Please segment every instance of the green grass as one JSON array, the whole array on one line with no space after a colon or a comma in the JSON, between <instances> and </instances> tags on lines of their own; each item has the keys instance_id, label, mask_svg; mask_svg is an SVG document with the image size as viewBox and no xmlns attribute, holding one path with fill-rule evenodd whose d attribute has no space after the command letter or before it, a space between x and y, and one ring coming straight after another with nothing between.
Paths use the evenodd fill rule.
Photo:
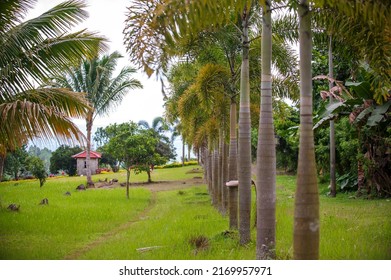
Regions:
<instances>
[{"instance_id":1,"label":"green grass","mask_svg":"<svg viewBox=\"0 0 391 280\"><path fill-rule=\"evenodd\" d=\"M125 188L109 189L97 189L78 192L74 190L78 184L84 182L86 178L74 178L50 179L41 190L37 181L9 182L0 184L0 259L61 259L77 251L79 259L171 259L255 259L255 241L243 247L239 245L237 232L228 232L228 218L223 216L211 206L206 186L187 186L187 189L150 193L147 189L131 187L130 200L125 199ZM320 201L321 230L320 259L391 259L391 200L362 200L349 198L350 194L338 194L337 198L330 198L324 195L326 186L320 185L321 192ZM277 206L276 251L279 259L292 259L294 193L296 180L295 176L277 176ZM180 168L155 170L151 178L155 181L173 180L178 181L189 179L202 174L187 174L194 166ZM125 173L95 175L93 180L117 178L123 182ZM22 205L19 213L10 212L5 208L12 202ZM146 174L132 175L132 182L146 181ZM49 206L38 205L40 200L46 196L49 200ZM197 249L195 243L196 238L204 238L204 244ZM256 229L252 229L252 240L255 240ZM152 199L152 207L143 212ZM72 196L64 196L65 191L70 191ZM93 242L100 238L100 243ZM149 247L143 251L136 250ZM123 227L128 221L133 221Z\"/></svg>"},{"instance_id":2,"label":"green grass","mask_svg":"<svg viewBox=\"0 0 391 280\"><path fill-rule=\"evenodd\" d=\"M131 189L129 201L126 197L124 188L112 189L96 189L85 191L78 191L74 190L79 182L73 178L65 179L49 180L41 190L35 181L12 183L0 183L0 259L60 259L87 242L93 240L103 233L109 231L134 217L148 205L150 198L150 194L147 190L139 188ZM21 204L19 212L10 212L5 208L11 203ZM49 205L38 205L43 198L48 198ZM67 191L71 192L71 196L63 195Z\"/></svg>"}]
</instances>

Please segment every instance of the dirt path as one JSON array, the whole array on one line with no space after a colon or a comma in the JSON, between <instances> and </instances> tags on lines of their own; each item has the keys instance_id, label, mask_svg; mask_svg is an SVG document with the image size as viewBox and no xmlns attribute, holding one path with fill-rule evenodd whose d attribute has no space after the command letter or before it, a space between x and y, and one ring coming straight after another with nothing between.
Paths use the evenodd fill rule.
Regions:
<instances>
[{"instance_id":1,"label":"dirt path","mask_svg":"<svg viewBox=\"0 0 391 280\"><path fill-rule=\"evenodd\" d=\"M78 249L77 249L64 257L65 260L76 260L89 251L105 242L120 232L127 229L137 222L144 219L153 208L156 204L157 196L157 192L175 190L192 187L204 184L203 179L194 178L183 181L168 181L152 183L148 184L140 183L133 183L130 187L145 187L151 191L151 198L147 207L141 212L133 219L103 234L99 237L91 242ZM119 187L119 184L114 184L109 186L99 186L102 187Z\"/></svg>"}]
</instances>

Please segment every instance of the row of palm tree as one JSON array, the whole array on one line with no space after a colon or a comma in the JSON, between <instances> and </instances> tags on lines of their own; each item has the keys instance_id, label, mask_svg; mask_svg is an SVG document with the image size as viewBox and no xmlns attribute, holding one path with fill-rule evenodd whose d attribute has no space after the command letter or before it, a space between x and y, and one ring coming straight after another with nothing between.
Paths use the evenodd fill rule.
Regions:
<instances>
[{"instance_id":1,"label":"row of palm tree","mask_svg":"<svg viewBox=\"0 0 391 280\"><path fill-rule=\"evenodd\" d=\"M277 40L272 40L270 35L271 19L270 15L272 11L285 6L297 11L299 20L300 70L300 122L300 145L297 190L295 202L294 258L299 259L319 258L319 207L312 126L312 84L311 80L312 22L312 11L317 10L316 31L321 30L325 33L335 30L335 22L344 22L346 30L351 30L354 25L354 18L360 17L361 23L365 23L369 30L381 38L385 38L374 25L379 26L388 34L390 4L386 1L379 0L364 4L360 1L304 1L214 1L165 1L139 0L129 11L125 34L129 54L139 62L140 66L150 75L154 72L158 75L168 67L171 58L181 61L183 66L174 68L174 73L186 68L195 55L198 61L204 60L215 63L216 59L209 51L200 52L197 48L201 41L211 30L235 26L241 37L241 43L236 45L237 50L241 50L240 98L238 132L237 178L228 177L239 181L239 225L240 241L243 245L250 240L249 216L251 187L250 120L250 91L251 86L249 60L249 44L254 42L249 35L255 28L249 28L250 22L260 18L260 10L263 9L262 26L262 65L261 102L259 126L257 168L257 202L258 206L257 225L257 258L274 258L275 240L275 161L273 125L271 115L272 108L270 94L271 85L270 70L271 40L275 48ZM220 197L224 198L224 194L219 191L222 186L224 164L219 164L219 150L224 159L224 153L218 144L218 131L224 128L223 124L205 104L214 100L218 91L230 89L235 95L237 87L234 81L228 88L222 81L206 99L199 97L204 89L200 85L199 76L195 75L193 79L186 79L182 72L178 81L178 75L172 77L174 93L167 101L168 114L179 117L188 140L203 145L205 151L204 164L207 170L213 170L206 173L213 202L219 206ZM388 57L381 61L380 56L374 55L365 57L377 67L388 65ZM369 50L368 44L360 42L351 44L363 53ZM234 69L232 77L238 77L238 72L232 66L236 60L228 59L230 70ZM230 163L237 156L231 153L236 147L230 147ZM338 21L334 21L329 15L338 11ZM342 32L338 37L343 43L345 37L353 38ZM380 44L379 53L387 51L386 44ZM387 77L387 72L380 67L378 72ZM189 115L180 114L180 104ZM231 134L233 144L236 131L232 127ZM290 39L294 38L295 32L287 32ZM226 45L232 37L226 32ZM190 104L195 104L194 112L190 108ZM195 69L203 70L202 64ZM280 87L275 91L283 92ZM225 54L230 54L225 47Z\"/></svg>"},{"instance_id":2,"label":"row of palm tree","mask_svg":"<svg viewBox=\"0 0 391 280\"><path fill-rule=\"evenodd\" d=\"M54 138L61 142L86 144L87 154L87 167L89 163L92 124L96 116L107 114L111 108L119 103L128 90L142 87L139 81L130 77L137 71L130 67L123 68L117 76L113 77L117 62L122 56L117 52L98 58L107 48L106 39L86 30L70 33L73 27L88 17L85 2L72 0L63 2L39 16L29 20L23 21L28 10L33 7L35 1L27 0L13 0L0 3L1 18L0 27L0 72L0 175L1 179L6 153L32 140L49 140ZM87 125L87 138L73 122L71 118L85 118ZM92 186L91 174L87 173L87 183Z\"/></svg>"}]
</instances>

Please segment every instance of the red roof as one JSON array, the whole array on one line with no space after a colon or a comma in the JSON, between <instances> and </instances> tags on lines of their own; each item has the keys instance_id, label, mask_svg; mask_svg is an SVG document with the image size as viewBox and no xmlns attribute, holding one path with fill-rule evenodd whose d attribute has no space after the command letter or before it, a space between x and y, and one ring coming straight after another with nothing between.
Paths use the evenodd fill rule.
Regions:
<instances>
[{"instance_id":1,"label":"red roof","mask_svg":"<svg viewBox=\"0 0 391 280\"><path fill-rule=\"evenodd\" d=\"M83 151L79 153L72 156L72 158L86 158L87 156L87 152L85 151ZM90 152L90 158L92 159L97 158L101 158L101 154L99 152L91 151Z\"/></svg>"}]
</instances>

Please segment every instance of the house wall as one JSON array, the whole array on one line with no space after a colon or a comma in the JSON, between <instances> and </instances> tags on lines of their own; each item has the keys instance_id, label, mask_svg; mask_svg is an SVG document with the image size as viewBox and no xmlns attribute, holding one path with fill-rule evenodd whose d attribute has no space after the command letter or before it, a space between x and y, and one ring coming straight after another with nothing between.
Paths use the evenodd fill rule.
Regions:
<instances>
[{"instance_id":1,"label":"house wall","mask_svg":"<svg viewBox=\"0 0 391 280\"><path fill-rule=\"evenodd\" d=\"M85 175L87 174L85 166L86 159L84 158L77 158L77 173L80 177L80 175ZM98 159L91 159L90 161L90 165L91 175L96 174L96 170L98 169Z\"/></svg>"}]
</instances>

